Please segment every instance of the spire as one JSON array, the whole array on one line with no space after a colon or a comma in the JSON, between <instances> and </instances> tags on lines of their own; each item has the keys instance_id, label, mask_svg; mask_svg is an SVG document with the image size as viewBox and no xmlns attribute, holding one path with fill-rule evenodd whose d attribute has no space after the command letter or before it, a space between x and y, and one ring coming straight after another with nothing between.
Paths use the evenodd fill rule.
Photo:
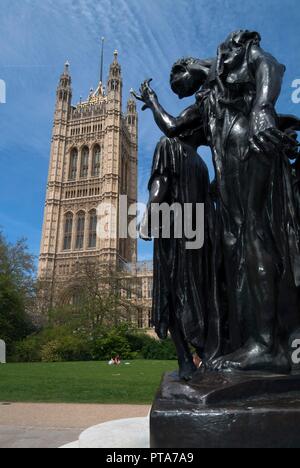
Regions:
<instances>
[{"instance_id":1,"label":"spire","mask_svg":"<svg viewBox=\"0 0 300 468\"><path fill-rule=\"evenodd\" d=\"M103 74L104 58L104 43L105 39L103 36L101 40L102 42L101 55L100 72L100 83L103 84Z\"/></svg>"},{"instance_id":2,"label":"spire","mask_svg":"<svg viewBox=\"0 0 300 468\"><path fill-rule=\"evenodd\" d=\"M71 81L70 69L70 65L69 61L66 61L64 65L64 70L60 77L60 79L58 87L62 89L66 89L71 92Z\"/></svg>"},{"instance_id":3,"label":"spire","mask_svg":"<svg viewBox=\"0 0 300 468\"><path fill-rule=\"evenodd\" d=\"M69 76L69 71L70 65L69 61L66 61L64 67L64 75Z\"/></svg>"},{"instance_id":4,"label":"spire","mask_svg":"<svg viewBox=\"0 0 300 468\"><path fill-rule=\"evenodd\" d=\"M92 87L91 86L88 98L89 101L93 99L92 98L94 97L94 88Z\"/></svg>"},{"instance_id":5,"label":"spire","mask_svg":"<svg viewBox=\"0 0 300 468\"><path fill-rule=\"evenodd\" d=\"M114 59L110 66L109 72L109 76L107 86L107 90L108 96L111 92L118 96L118 100L122 101L122 84L121 67L118 61L118 53L116 50L114 53Z\"/></svg>"},{"instance_id":6,"label":"spire","mask_svg":"<svg viewBox=\"0 0 300 468\"><path fill-rule=\"evenodd\" d=\"M71 107L72 93L72 89L71 84L72 82L70 72L70 65L68 61L66 61L64 65L64 70L60 77L59 83L57 89L57 105L60 110L65 106L69 107L70 105Z\"/></svg>"},{"instance_id":7,"label":"spire","mask_svg":"<svg viewBox=\"0 0 300 468\"><path fill-rule=\"evenodd\" d=\"M60 77L58 88L62 89L66 89L71 92L71 81L70 69L70 65L69 61L66 61L64 65L64 70Z\"/></svg>"},{"instance_id":8,"label":"spire","mask_svg":"<svg viewBox=\"0 0 300 468\"><path fill-rule=\"evenodd\" d=\"M127 112L126 116L128 125L131 133L136 133L137 129L137 124L138 118L137 114L136 101L131 97L130 97L127 102Z\"/></svg>"},{"instance_id":9,"label":"spire","mask_svg":"<svg viewBox=\"0 0 300 468\"><path fill-rule=\"evenodd\" d=\"M127 102L127 113L130 114L135 114L137 113L136 108L136 100L131 96L130 96Z\"/></svg>"},{"instance_id":10,"label":"spire","mask_svg":"<svg viewBox=\"0 0 300 468\"><path fill-rule=\"evenodd\" d=\"M116 49L114 52L114 59L110 66L110 77L119 78L121 77L121 67L118 61L118 52Z\"/></svg>"}]
</instances>

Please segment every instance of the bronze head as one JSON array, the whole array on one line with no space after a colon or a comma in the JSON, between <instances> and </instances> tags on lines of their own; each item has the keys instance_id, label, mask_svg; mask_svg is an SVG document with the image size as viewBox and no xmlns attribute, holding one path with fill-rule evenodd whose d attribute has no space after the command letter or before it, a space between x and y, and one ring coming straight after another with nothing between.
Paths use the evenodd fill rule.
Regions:
<instances>
[{"instance_id":1,"label":"bronze head","mask_svg":"<svg viewBox=\"0 0 300 468\"><path fill-rule=\"evenodd\" d=\"M209 72L212 61L208 60L201 60L193 58L182 58L175 63L172 68L171 72L170 81L171 87L174 93L177 94L180 99L191 96L197 93L200 89L205 83Z\"/></svg>"}]
</instances>

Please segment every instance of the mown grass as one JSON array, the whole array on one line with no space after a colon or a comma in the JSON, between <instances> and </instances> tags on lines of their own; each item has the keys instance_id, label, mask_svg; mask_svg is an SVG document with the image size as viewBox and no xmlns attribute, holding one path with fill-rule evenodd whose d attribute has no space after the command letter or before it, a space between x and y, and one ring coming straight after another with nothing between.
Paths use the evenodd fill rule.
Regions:
<instances>
[{"instance_id":1,"label":"mown grass","mask_svg":"<svg viewBox=\"0 0 300 468\"><path fill-rule=\"evenodd\" d=\"M119 367L110 367L107 363L101 362L44 363L26 364L12 364L0 365L0 401L5 402L88 403L117 404L151 404L157 390L163 373L177 369L177 363L173 361L152 361L136 360L127 365L123 364Z\"/></svg>"}]
</instances>

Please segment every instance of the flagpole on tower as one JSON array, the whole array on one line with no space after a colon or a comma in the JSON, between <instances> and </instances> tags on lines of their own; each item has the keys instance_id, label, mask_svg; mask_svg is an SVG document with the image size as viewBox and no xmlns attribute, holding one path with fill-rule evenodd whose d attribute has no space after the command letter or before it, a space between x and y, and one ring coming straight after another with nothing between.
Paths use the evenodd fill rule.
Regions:
<instances>
[{"instance_id":1,"label":"flagpole on tower","mask_svg":"<svg viewBox=\"0 0 300 468\"><path fill-rule=\"evenodd\" d=\"M100 74L100 81L102 85L103 83L103 74L104 58L104 43L105 39L103 36L101 40L102 42L101 57Z\"/></svg>"}]
</instances>

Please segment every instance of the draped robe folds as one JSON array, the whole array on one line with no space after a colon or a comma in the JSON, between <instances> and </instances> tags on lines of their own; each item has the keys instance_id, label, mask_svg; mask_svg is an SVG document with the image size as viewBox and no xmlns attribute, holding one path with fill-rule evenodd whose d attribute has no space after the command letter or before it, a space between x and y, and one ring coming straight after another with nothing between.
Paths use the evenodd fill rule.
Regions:
<instances>
[{"instance_id":1,"label":"draped robe folds","mask_svg":"<svg viewBox=\"0 0 300 468\"><path fill-rule=\"evenodd\" d=\"M271 156L246 151L249 141L249 123L257 85L249 59L250 48L256 44L250 40L245 46L233 51L227 49L225 44L219 53L218 61L213 65L209 79L210 97L206 102L207 122L207 134L212 148L217 177L218 191L216 241L213 260L215 268L215 283L212 283L215 302L210 311L206 347L206 356L208 360L235 351L247 343L249 339L255 337L254 323L261 318L269 317L269 333L274 333L274 349L282 348L287 349L288 338L300 327L300 248L299 183L292 173L292 167L286 155L281 150ZM262 255L264 268L272 272L268 277L269 282L265 290L265 295L269 295L270 303L275 310L270 310L264 306L265 297L261 282L265 280L259 271L260 254ZM227 57L235 53L233 70L228 69L225 74L222 65L222 53ZM271 56L261 51L262 56L275 63L280 74L280 66ZM217 81L223 80L224 86L221 93ZM255 248L259 252L255 258Z\"/></svg>"},{"instance_id":2,"label":"draped robe folds","mask_svg":"<svg viewBox=\"0 0 300 468\"><path fill-rule=\"evenodd\" d=\"M190 250L186 249L186 243L191 240L184 237L177 239L171 234L171 239L155 238L154 255L153 323L160 338L165 338L170 322L172 313L186 341L198 349L203 349L206 336L209 267L208 262L208 253L210 246L210 237L208 233L208 220L212 208L209 196L209 176L207 167L195 150L190 146L177 138L163 138L159 143L155 151L151 178L149 184L149 190L155 177L164 176L168 179L168 194L165 202L170 206L177 202L183 208L185 204L192 204L194 216L196 204L205 204L205 226L196 226L200 229L205 228L205 243L203 248ZM171 222L174 228L174 216ZM193 225L196 219L193 215Z\"/></svg>"}]
</instances>

